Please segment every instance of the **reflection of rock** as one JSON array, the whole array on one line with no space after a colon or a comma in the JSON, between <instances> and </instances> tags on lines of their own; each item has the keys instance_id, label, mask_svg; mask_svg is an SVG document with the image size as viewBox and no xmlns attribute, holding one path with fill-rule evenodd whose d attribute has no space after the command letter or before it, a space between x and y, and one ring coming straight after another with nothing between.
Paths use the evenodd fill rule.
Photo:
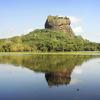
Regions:
<instances>
[{"instance_id":1,"label":"reflection of rock","mask_svg":"<svg viewBox=\"0 0 100 100\"><path fill-rule=\"evenodd\" d=\"M71 71L70 73L66 72L52 72L50 73L51 72L47 73L46 72L45 77L47 81L49 86L53 86L57 85L55 86L62 85L66 84L66 85L70 83L71 79Z\"/></svg>"},{"instance_id":2,"label":"reflection of rock","mask_svg":"<svg viewBox=\"0 0 100 100\"><path fill-rule=\"evenodd\" d=\"M71 74L73 70L76 67L74 66L78 66L80 65L84 62L89 60L90 59L99 57L97 56L73 56L69 55L71 56L61 55L26 55L28 56L24 55L3 55L1 56L0 57L0 63L5 64L12 64L16 66L22 66L30 69L36 72L39 72L46 73L45 76L45 77L47 81L49 86L61 85L65 84L69 84L71 79Z\"/></svg>"}]
</instances>

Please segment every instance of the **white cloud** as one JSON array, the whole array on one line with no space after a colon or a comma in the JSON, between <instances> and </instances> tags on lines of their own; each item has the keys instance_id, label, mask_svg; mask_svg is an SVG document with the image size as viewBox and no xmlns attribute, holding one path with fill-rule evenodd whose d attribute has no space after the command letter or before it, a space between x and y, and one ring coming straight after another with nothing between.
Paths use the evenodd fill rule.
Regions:
<instances>
[{"instance_id":1,"label":"white cloud","mask_svg":"<svg viewBox=\"0 0 100 100\"><path fill-rule=\"evenodd\" d=\"M73 73L78 74L82 74L82 70L81 67L76 67L73 72Z\"/></svg>"},{"instance_id":2,"label":"white cloud","mask_svg":"<svg viewBox=\"0 0 100 100\"><path fill-rule=\"evenodd\" d=\"M34 29L33 28L31 29L32 28L28 29L24 32L28 33L33 31Z\"/></svg>"},{"instance_id":3,"label":"white cloud","mask_svg":"<svg viewBox=\"0 0 100 100\"><path fill-rule=\"evenodd\" d=\"M79 34L84 33L84 31L81 24L82 20L81 18L73 16L68 16L70 19L72 24L72 28L74 32L74 33Z\"/></svg>"},{"instance_id":4,"label":"white cloud","mask_svg":"<svg viewBox=\"0 0 100 100\"><path fill-rule=\"evenodd\" d=\"M74 85L81 82L79 79L72 79L70 83L72 85Z\"/></svg>"},{"instance_id":5,"label":"white cloud","mask_svg":"<svg viewBox=\"0 0 100 100\"><path fill-rule=\"evenodd\" d=\"M24 30L21 35L24 35L29 33L35 30L33 29L35 28L31 28Z\"/></svg>"},{"instance_id":6,"label":"white cloud","mask_svg":"<svg viewBox=\"0 0 100 100\"><path fill-rule=\"evenodd\" d=\"M72 24L77 24L81 22L81 18L80 18L73 16L68 16L70 19Z\"/></svg>"},{"instance_id":7,"label":"white cloud","mask_svg":"<svg viewBox=\"0 0 100 100\"><path fill-rule=\"evenodd\" d=\"M84 32L82 27L81 26L77 26L73 28L73 31L76 33L83 33Z\"/></svg>"}]
</instances>

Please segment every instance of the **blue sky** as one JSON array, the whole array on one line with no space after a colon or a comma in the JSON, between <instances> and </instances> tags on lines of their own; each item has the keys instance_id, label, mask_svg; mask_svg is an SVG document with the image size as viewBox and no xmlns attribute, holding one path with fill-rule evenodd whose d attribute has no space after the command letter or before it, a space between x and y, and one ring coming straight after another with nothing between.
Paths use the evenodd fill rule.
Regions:
<instances>
[{"instance_id":1,"label":"blue sky","mask_svg":"<svg viewBox=\"0 0 100 100\"><path fill-rule=\"evenodd\" d=\"M100 42L100 12L99 14L100 8L100 0L0 0L0 38L6 38L27 33L32 30L39 28L44 28L44 24L46 19L48 15L52 15L69 16L71 19L72 23L72 27L76 34L78 35L82 35L83 37L88 39L92 41Z\"/></svg>"}]
</instances>

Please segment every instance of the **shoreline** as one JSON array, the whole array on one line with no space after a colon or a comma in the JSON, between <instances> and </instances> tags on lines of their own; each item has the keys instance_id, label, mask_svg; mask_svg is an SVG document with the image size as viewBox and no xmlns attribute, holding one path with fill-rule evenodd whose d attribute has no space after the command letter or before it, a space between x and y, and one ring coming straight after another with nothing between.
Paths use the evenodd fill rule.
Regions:
<instances>
[{"instance_id":1,"label":"shoreline","mask_svg":"<svg viewBox=\"0 0 100 100\"><path fill-rule=\"evenodd\" d=\"M0 52L0 55L93 55L100 56L100 51L74 51L76 52L72 51L74 52Z\"/></svg>"}]
</instances>

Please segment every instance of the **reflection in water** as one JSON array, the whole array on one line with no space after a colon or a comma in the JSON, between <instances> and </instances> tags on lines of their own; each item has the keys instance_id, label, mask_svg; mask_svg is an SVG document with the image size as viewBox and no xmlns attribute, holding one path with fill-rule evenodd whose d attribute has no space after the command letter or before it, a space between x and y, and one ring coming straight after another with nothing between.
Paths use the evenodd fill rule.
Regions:
<instances>
[{"instance_id":1,"label":"reflection in water","mask_svg":"<svg viewBox=\"0 0 100 100\"><path fill-rule=\"evenodd\" d=\"M3 55L1 56L0 57L0 100L100 100L100 66L100 59L96 56L77 56L57 55ZM96 59L91 59L94 58Z\"/></svg>"},{"instance_id":2,"label":"reflection in water","mask_svg":"<svg viewBox=\"0 0 100 100\"><path fill-rule=\"evenodd\" d=\"M0 63L7 64L12 64L16 66L22 66L37 72L41 72L45 73L46 82L47 81L49 86L56 86L66 84L66 85L70 83L71 79L71 74L73 70L76 67L74 66L78 66L80 65L84 62L89 60L90 59L95 58L92 56L72 56L56 55L22 55L24 56L20 55L15 56L11 55L7 55L3 56L4 55L0 56Z\"/></svg>"},{"instance_id":3,"label":"reflection in water","mask_svg":"<svg viewBox=\"0 0 100 100\"><path fill-rule=\"evenodd\" d=\"M47 73L46 72L45 77L47 81L49 86L53 86L57 85L55 86L62 85L66 84L66 85L70 83L71 79L71 77L70 73L64 72L56 72L54 73L50 72L52 73Z\"/></svg>"}]
</instances>

